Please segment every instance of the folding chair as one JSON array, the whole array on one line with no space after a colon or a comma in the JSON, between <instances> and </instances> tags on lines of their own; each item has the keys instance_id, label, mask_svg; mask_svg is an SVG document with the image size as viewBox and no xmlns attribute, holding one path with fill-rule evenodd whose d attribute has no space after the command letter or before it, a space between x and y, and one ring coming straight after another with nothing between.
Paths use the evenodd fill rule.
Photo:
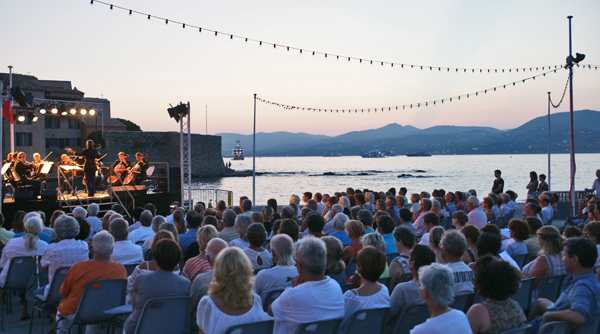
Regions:
<instances>
[{"instance_id":1,"label":"folding chair","mask_svg":"<svg viewBox=\"0 0 600 334\"><path fill-rule=\"evenodd\" d=\"M409 334L412 329L416 326L425 322L429 316L429 311L427 305L423 302L418 302L409 306L402 312L400 316L395 323L393 333L398 334Z\"/></svg>"},{"instance_id":2,"label":"folding chair","mask_svg":"<svg viewBox=\"0 0 600 334\"><path fill-rule=\"evenodd\" d=\"M111 279L109 280L95 280L87 283L79 303L77 310L74 315L59 319L58 322L62 321L66 319L73 321L69 328L69 334L73 325L78 324L78 334L83 334L83 326L94 324L102 324L107 323L109 324L119 315L103 313L105 311L125 304L127 279Z\"/></svg>"},{"instance_id":3,"label":"folding chair","mask_svg":"<svg viewBox=\"0 0 600 334\"><path fill-rule=\"evenodd\" d=\"M44 333L44 314L46 310L48 314L54 313L58 305L63 298L63 297L60 293L60 289L65 279L70 267L61 267L56 270L49 288L49 291L47 295L38 295L34 296L34 300L29 329L29 333L31 334L32 330L33 321L35 317L35 311L39 312L41 320L41 333Z\"/></svg>"},{"instance_id":4,"label":"folding chair","mask_svg":"<svg viewBox=\"0 0 600 334\"><path fill-rule=\"evenodd\" d=\"M131 276L131 275L135 269L140 263L135 263L137 264L131 264L123 265L125 268L127 273L127 277Z\"/></svg>"},{"instance_id":5,"label":"folding chair","mask_svg":"<svg viewBox=\"0 0 600 334\"><path fill-rule=\"evenodd\" d=\"M227 329L226 334L244 334L267 333L272 333L274 328L274 320L268 320L264 321L239 325L233 326Z\"/></svg>"},{"instance_id":6,"label":"folding chair","mask_svg":"<svg viewBox=\"0 0 600 334\"><path fill-rule=\"evenodd\" d=\"M189 332L189 328L191 309L190 311L191 297L188 296L184 297L176 297L154 298L150 299L145 303L139 320L136 327L135 334L142 333L165 333L180 334Z\"/></svg>"},{"instance_id":7,"label":"folding chair","mask_svg":"<svg viewBox=\"0 0 600 334\"><path fill-rule=\"evenodd\" d=\"M532 296L533 288L533 284L536 278L530 278L526 279L519 280L519 286L517 291L511 298L517 302L518 302L522 309L525 313L529 311L531 307Z\"/></svg>"},{"instance_id":8,"label":"folding chair","mask_svg":"<svg viewBox=\"0 0 600 334\"><path fill-rule=\"evenodd\" d=\"M384 333L390 308L386 307L387 308L369 309L356 311L352 316L348 325L347 330L347 334L361 334L365 333L382 334Z\"/></svg>"},{"instance_id":9,"label":"folding chair","mask_svg":"<svg viewBox=\"0 0 600 334\"><path fill-rule=\"evenodd\" d=\"M599 333L600 321L600 317L595 317L591 323L586 325L585 324L581 326L578 327L575 332L577 334L597 334Z\"/></svg>"},{"instance_id":10,"label":"folding chair","mask_svg":"<svg viewBox=\"0 0 600 334\"><path fill-rule=\"evenodd\" d=\"M313 333L324 334L337 334L343 318L339 318L337 319L332 319L312 322L301 324L298 329L297 334L309 334Z\"/></svg>"},{"instance_id":11,"label":"folding chair","mask_svg":"<svg viewBox=\"0 0 600 334\"><path fill-rule=\"evenodd\" d=\"M524 265L525 259L528 254L522 254L520 255L516 255L511 258L516 262L520 269L522 269Z\"/></svg>"},{"instance_id":12,"label":"folding chair","mask_svg":"<svg viewBox=\"0 0 600 334\"><path fill-rule=\"evenodd\" d=\"M345 273L347 278L348 278L354 275L355 274L357 265L356 261L356 257L352 257L346 267Z\"/></svg>"},{"instance_id":13,"label":"folding chair","mask_svg":"<svg viewBox=\"0 0 600 334\"><path fill-rule=\"evenodd\" d=\"M540 334L566 334L571 327L571 323L570 323L566 321L555 321L553 322L549 322L541 326L538 332Z\"/></svg>"},{"instance_id":14,"label":"folding chair","mask_svg":"<svg viewBox=\"0 0 600 334\"><path fill-rule=\"evenodd\" d=\"M526 326L514 329L507 330L502 332L499 333L501 334L529 334L530 331L532 326L530 325L526 325Z\"/></svg>"},{"instance_id":15,"label":"folding chair","mask_svg":"<svg viewBox=\"0 0 600 334\"><path fill-rule=\"evenodd\" d=\"M566 275L557 275L555 276L549 276L543 279L540 283L538 287L538 294L537 298L545 298L553 302L557 300L560 294L563 280Z\"/></svg>"},{"instance_id":16,"label":"folding chair","mask_svg":"<svg viewBox=\"0 0 600 334\"><path fill-rule=\"evenodd\" d=\"M391 277L387 276L389 277L381 278L379 279L378 282L383 285L387 287L388 287L391 280Z\"/></svg>"},{"instance_id":17,"label":"folding chair","mask_svg":"<svg viewBox=\"0 0 600 334\"><path fill-rule=\"evenodd\" d=\"M470 293L466 294L459 295L454 297L454 301L453 302L450 306L455 309L459 310L465 313L466 313L469 307L470 307L470 303L473 298L474 294Z\"/></svg>"},{"instance_id":18,"label":"folding chair","mask_svg":"<svg viewBox=\"0 0 600 334\"><path fill-rule=\"evenodd\" d=\"M393 254L389 254L387 255L387 259L388 267L394 259L400 255L397 253L391 253Z\"/></svg>"},{"instance_id":19,"label":"folding chair","mask_svg":"<svg viewBox=\"0 0 600 334\"><path fill-rule=\"evenodd\" d=\"M346 283L344 284L340 284L341 290L342 288L342 293L344 293L349 290L352 289L353 285L352 283Z\"/></svg>"},{"instance_id":20,"label":"folding chair","mask_svg":"<svg viewBox=\"0 0 600 334\"><path fill-rule=\"evenodd\" d=\"M273 302L276 299L285 291L282 289L280 290L274 290L269 292L263 302L263 309L266 313L267 312L269 307Z\"/></svg>"},{"instance_id":21,"label":"folding chair","mask_svg":"<svg viewBox=\"0 0 600 334\"><path fill-rule=\"evenodd\" d=\"M30 280L34 275L36 268L36 262L34 257L29 256L27 257L15 257L11 259L5 283L0 288L2 288L1 299L2 303L0 311L1 315L1 331L4 331L4 308L7 303L7 314L12 314L12 300L10 297L10 293L17 291L26 291L29 286Z\"/></svg>"}]
</instances>

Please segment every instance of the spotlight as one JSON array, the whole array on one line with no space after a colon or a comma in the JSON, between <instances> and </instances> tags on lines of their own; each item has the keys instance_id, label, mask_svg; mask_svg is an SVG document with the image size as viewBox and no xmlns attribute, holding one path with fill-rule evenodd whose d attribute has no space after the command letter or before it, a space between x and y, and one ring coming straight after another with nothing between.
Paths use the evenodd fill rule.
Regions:
<instances>
[{"instance_id":1,"label":"spotlight","mask_svg":"<svg viewBox=\"0 0 600 334\"><path fill-rule=\"evenodd\" d=\"M75 115L77 111L75 107L71 107L69 111L69 112L71 115Z\"/></svg>"},{"instance_id":2,"label":"spotlight","mask_svg":"<svg viewBox=\"0 0 600 334\"><path fill-rule=\"evenodd\" d=\"M188 114L187 113L187 106L184 104L180 102L180 104L175 107L168 108L168 113L170 117L175 119L178 124L179 122L181 117L183 117Z\"/></svg>"},{"instance_id":3,"label":"spotlight","mask_svg":"<svg viewBox=\"0 0 600 334\"><path fill-rule=\"evenodd\" d=\"M83 107L80 108L80 113L81 115L85 115L87 114L87 110Z\"/></svg>"},{"instance_id":4,"label":"spotlight","mask_svg":"<svg viewBox=\"0 0 600 334\"><path fill-rule=\"evenodd\" d=\"M58 108L56 103L52 103L51 108L51 113L53 114L57 114L58 112Z\"/></svg>"},{"instance_id":5,"label":"spotlight","mask_svg":"<svg viewBox=\"0 0 600 334\"><path fill-rule=\"evenodd\" d=\"M23 112L19 112L17 115L17 120L20 122L24 122L25 120L25 114L24 116Z\"/></svg>"},{"instance_id":6,"label":"spotlight","mask_svg":"<svg viewBox=\"0 0 600 334\"><path fill-rule=\"evenodd\" d=\"M576 56L574 60L575 63L578 63L584 60L585 59L585 55L583 54L576 53Z\"/></svg>"},{"instance_id":7,"label":"spotlight","mask_svg":"<svg viewBox=\"0 0 600 334\"><path fill-rule=\"evenodd\" d=\"M96 113L95 109L91 108L89 111L89 114L92 116L94 116Z\"/></svg>"},{"instance_id":8,"label":"spotlight","mask_svg":"<svg viewBox=\"0 0 600 334\"><path fill-rule=\"evenodd\" d=\"M31 122L37 122L38 118L38 117L33 111L29 111L28 113L28 117L33 121Z\"/></svg>"},{"instance_id":9,"label":"spotlight","mask_svg":"<svg viewBox=\"0 0 600 334\"><path fill-rule=\"evenodd\" d=\"M42 114L46 114L47 112L46 107L46 103L44 102L45 103L41 103L39 107L40 107L39 112Z\"/></svg>"},{"instance_id":10,"label":"spotlight","mask_svg":"<svg viewBox=\"0 0 600 334\"><path fill-rule=\"evenodd\" d=\"M60 105L58 109L58 110L62 116L66 116L68 113L65 106L64 105Z\"/></svg>"}]
</instances>

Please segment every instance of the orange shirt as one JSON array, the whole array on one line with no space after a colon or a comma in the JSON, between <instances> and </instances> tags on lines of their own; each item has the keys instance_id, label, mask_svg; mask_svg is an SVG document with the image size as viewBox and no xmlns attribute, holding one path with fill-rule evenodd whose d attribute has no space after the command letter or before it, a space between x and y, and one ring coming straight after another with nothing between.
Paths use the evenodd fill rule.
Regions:
<instances>
[{"instance_id":1,"label":"orange shirt","mask_svg":"<svg viewBox=\"0 0 600 334\"><path fill-rule=\"evenodd\" d=\"M126 279L127 275L125 267L115 262L108 264L103 264L89 260L75 263L69 270L66 276L65 281L61 287L60 293L64 296L58 307L58 311L63 315L67 315L74 314L77 309L84 290L87 283L94 280L115 279Z\"/></svg>"}]
</instances>

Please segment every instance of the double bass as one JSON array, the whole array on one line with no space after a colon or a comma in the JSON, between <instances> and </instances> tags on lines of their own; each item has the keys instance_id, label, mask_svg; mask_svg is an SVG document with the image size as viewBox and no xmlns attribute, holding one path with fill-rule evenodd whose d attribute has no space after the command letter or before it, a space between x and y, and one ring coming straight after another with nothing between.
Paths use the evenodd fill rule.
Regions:
<instances>
[{"instance_id":1,"label":"double bass","mask_svg":"<svg viewBox=\"0 0 600 334\"><path fill-rule=\"evenodd\" d=\"M121 162L119 162L119 164L114 168L116 175L111 176L109 182L113 185L118 185L119 180L125 171L127 171L127 167ZM129 157L128 153L124 158L125 159L127 159Z\"/></svg>"},{"instance_id":2,"label":"double bass","mask_svg":"<svg viewBox=\"0 0 600 334\"><path fill-rule=\"evenodd\" d=\"M138 160L133 167L132 167L127 176L123 182L126 185L133 185L135 181L136 175L140 173L144 164L143 159L145 159L149 157L148 155L145 155L142 159Z\"/></svg>"}]
</instances>

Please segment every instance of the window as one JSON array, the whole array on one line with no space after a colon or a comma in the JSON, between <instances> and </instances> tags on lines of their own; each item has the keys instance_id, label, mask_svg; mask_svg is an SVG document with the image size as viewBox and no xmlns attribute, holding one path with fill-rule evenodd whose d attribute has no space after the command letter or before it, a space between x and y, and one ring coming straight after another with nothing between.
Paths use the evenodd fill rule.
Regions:
<instances>
[{"instance_id":1,"label":"window","mask_svg":"<svg viewBox=\"0 0 600 334\"><path fill-rule=\"evenodd\" d=\"M46 148L57 149L59 146L59 140L56 138L46 138Z\"/></svg>"},{"instance_id":2,"label":"window","mask_svg":"<svg viewBox=\"0 0 600 334\"><path fill-rule=\"evenodd\" d=\"M81 120L77 118L69 118L68 121L68 128L71 129L81 129Z\"/></svg>"},{"instance_id":3,"label":"window","mask_svg":"<svg viewBox=\"0 0 600 334\"><path fill-rule=\"evenodd\" d=\"M32 146L32 133L30 132L16 132L15 135L15 145L18 146Z\"/></svg>"},{"instance_id":4,"label":"window","mask_svg":"<svg viewBox=\"0 0 600 334\"><path fill-rule=\"evenodd\" d=\"M45 127L48 129L59 129L60 127L60 118L58 117L46 116L45 119Z\"/></svg>"}]
</instances>

